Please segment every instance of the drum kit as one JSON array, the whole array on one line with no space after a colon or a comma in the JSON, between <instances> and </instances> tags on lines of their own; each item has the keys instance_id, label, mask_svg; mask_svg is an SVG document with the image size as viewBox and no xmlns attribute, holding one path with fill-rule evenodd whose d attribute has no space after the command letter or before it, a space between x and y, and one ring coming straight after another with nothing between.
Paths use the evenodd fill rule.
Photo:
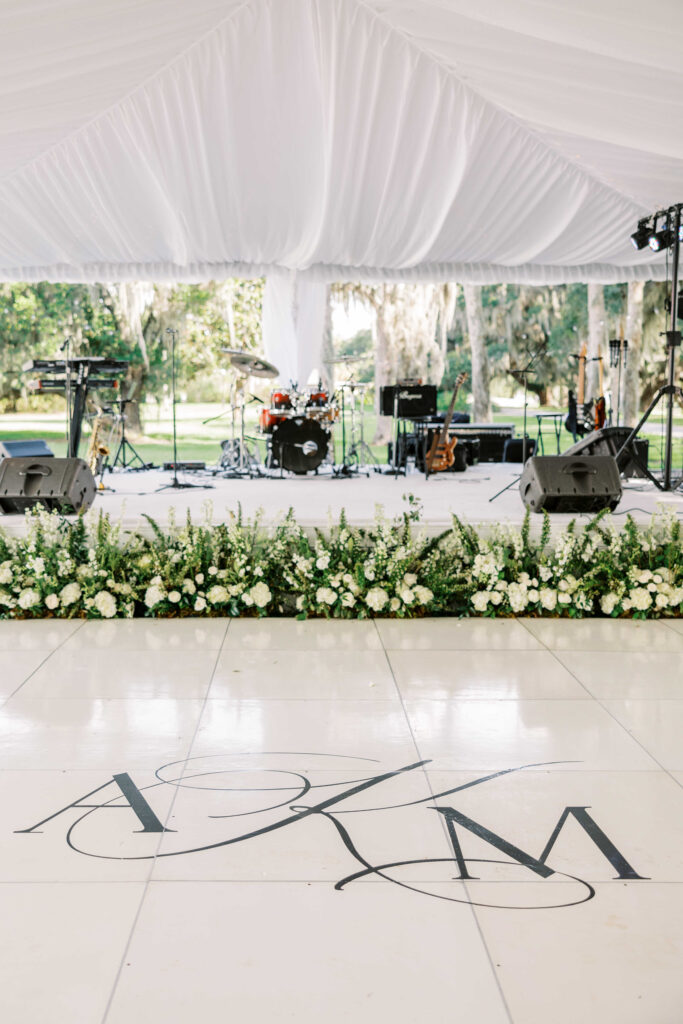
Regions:
<instances>
[{"instance_id":1,"label":"drum kit","mask_svg":"<svg viewBox=\"0 0 683 1024\"><path fill-rule=\"evenodd\" d=\"M340 386L338 398L321 384L300 386L293 384L271 389L269 403L260 409L258 419L259 434L266 444L265 460L261 459L254 438L245 434L245 410L247 405L260 399L244 397L247 378L275 379L280 375L277 367L260 357L241 350L222 349L230 358L230 365L237 371L230 409L232 416L232 437L222 442L222 455L216 472L226 477L283 476L285 472L301 476L327 469L332 477L347 476L364 471L363 462L375 463L374 457L364 438L363 413L364 397L371 384L349 381ZM339 423L342 431L342 462L338 467L334 461L333 427ZM350 413L349 446L347 451L346 412ZM348 356L334 362L350 362Z\"/></svg>"}]
</instances>

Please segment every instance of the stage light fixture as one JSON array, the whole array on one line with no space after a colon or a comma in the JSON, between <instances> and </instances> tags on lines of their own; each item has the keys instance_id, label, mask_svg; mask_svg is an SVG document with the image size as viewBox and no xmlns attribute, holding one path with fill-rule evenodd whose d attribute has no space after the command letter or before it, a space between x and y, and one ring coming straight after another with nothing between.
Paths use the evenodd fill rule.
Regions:
<instances>
[{"instance_id":1,"label":"stage light fixture","mask_svg":"<svg viewBox=\"0 0 683 1024\"><path fill-rule=\"evenodd\" d=\"M670 247L675 241L674 233L671 228L668 213L663 225L658 231L657 228L658 220L656 217L653 225L653 229L649 237L648 244L652 251L656 252L664 250Z\"/></svg>"},{"instance_id":2,"label":"stage light fixture","mask_svg":"<svg viewBox=\"0 0 683 1024\"><path fill-rule=\"evenodd\" d=\"M637 230L630 236L634 247L638 250L645 248L648 245L651 232L651 228L649 226L649 218L639 220Z\"/></svg>"}]
</instances>

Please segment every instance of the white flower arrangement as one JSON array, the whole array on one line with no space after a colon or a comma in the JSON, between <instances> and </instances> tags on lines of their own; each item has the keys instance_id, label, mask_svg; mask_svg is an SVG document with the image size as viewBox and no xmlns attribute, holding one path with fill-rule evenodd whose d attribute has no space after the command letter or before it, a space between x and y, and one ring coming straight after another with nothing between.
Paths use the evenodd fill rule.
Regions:
<instances>
[{"instance_id":1,"label":"white flower arrangement","mask_svg":"<svg viewBox=\"0 0 683 1024\"><path fill-rule=\"evenodd\" d=\"M580 530L573 523L551 544L547 518L538 541L530 540L528 517L520 530L499 527L485 538L457 519L441 537L430 539L414 530L420 512L413 501L409 512L393 523L379 510L372 526L354 530L343 517L325 533L317 531L313 541L290 515L268 530L257 520L246 523L238 512L223 524L178 524L173 516L165 529L152 522L153 537L127 536L105 516L88 514L69 525L56 513L28 512L25 537L0 535L0 617L74 616L99 618L188 615L285 615L342 617L448 615L680 616L683 603L683 557L680 523L672 512L658 514L647 528L638 527L628 516L622 530L603 514Z\"/></svg>"}]
</instances>

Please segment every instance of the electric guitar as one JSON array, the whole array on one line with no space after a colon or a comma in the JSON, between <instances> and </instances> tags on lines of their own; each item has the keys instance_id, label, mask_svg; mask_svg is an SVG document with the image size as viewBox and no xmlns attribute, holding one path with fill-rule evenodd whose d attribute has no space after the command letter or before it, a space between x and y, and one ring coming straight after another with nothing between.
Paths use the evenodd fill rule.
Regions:
<instances>
[{"instance_id":1,"label":"electric guitar","mask_svg":"<svg viewBox=\"0 0 683 1024\"><path fill-rule=\"evenodd\" d=\"M459 390L467 377L467 373L462 373L457 377L451 400L441 430L434 437L426 457L425 466L426 476L433 472L439 472L447 470L453 466L454 460L454 450L457 443L457 437L450 439L448 432L453 415Z\"/></svg>"}]
</instances>

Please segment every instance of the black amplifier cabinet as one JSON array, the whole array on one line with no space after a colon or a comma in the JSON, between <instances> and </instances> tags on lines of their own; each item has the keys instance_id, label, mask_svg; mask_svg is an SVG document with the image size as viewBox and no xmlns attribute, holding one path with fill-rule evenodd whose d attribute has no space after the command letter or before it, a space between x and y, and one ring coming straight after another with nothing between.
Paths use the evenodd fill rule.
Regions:
<instances>
[{"instance_id":1,"label":"black amplifier cabinet","mask_svg":"<svg viewBox=\"0 0 683 1024\"><path fill-rule=\"evenodd\" d=\"M398 399L396 413L399 418L415 419L421 417L435 415L437 406L437 388L433 385L419 385L407 384L386 386L380 388L380 414L386 416L393 416L395 411L394 405L396 392L398 393Z\"/></svg>"},{"instance_id":2,"label":"black amplifier cabinet","mask_svg":"<svg viewBox=\"0 0 683 1024\"><path fill-rule=\"evenodd\" d=\"M596 513L606 508L614 511L622 496L622 491L618 467L614 457L607 455L575 456L538 456L530 458L525 465L520 481L520 493L524 504L534 512L581 513Z\"/></svg>"},{"instance_id":3,"label":"black amplifier cabinet","mask_svg":"<svg viewBox=\"0 0 683 1024\"><path fill-rule=\"evenodd\" d=\"M466 439L479 439L479 462L503 462L505 442L514 437L515 431L514 424L485 424L469 423L467 424L458 424L452 431L457 437L459 442Z\"/></svg>"},{"instance_id":4,"label":"black amplifier cabinet","mask_svg":"<svg viewBox=\"0 0 683 1024\"><path fill-rule=\"evenodd\" d=\"M0 510L4 513L22 513L33 506L42 505L50 510L59 510L68 514L85 511L92 505L96 492L96 484L92 472L84 460L76 458L53 458L13 457L0 460Z\"/></svg>"}]
</instances>

